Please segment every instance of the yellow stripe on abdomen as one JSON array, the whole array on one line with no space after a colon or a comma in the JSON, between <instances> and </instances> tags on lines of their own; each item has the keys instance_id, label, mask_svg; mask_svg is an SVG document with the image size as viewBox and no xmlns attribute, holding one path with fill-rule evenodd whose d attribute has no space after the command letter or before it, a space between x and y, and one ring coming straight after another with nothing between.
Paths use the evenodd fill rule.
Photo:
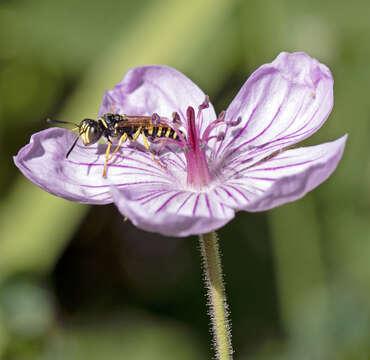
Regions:
<instances>
[{"instance_id":1,"label":"yellow stripe on abdomen","mask_svg":"<svg viewBox=\"0 0 370 360\"><path fill-rule=\"evenodd\" d=\"M169 137L171 132L171 128L169 127L168 126L166 133L165 132L165 137L169 138L167 137Z\"/></svg>"},{"instance_id":2,"label":"yellow stripe on abdomen","mask_svg":"<svg viewBox=\"0 0 370 360\"><path fill-rule=\"evenodd\" d=\"M157 133L157 137L161 137L162 133L162 126L159 126L158 129Z\"/></svg>"}]
</instances>

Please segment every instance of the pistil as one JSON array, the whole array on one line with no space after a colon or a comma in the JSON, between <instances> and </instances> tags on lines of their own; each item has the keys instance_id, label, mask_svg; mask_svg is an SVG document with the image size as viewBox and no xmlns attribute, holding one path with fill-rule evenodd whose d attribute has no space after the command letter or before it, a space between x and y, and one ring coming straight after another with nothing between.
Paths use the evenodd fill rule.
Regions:
<instances>
[{"instance_id":1,"label":"pistil","mask_svg":"<svg viewBox=\"0 0 370 360\"><path fill-rule=\"evenodd\" d=\"M211 182L211 176L208 165L204 146L201 146L201 142L197 127L195 121L195 112L193 107L188 107L186 115L187 117L187 147L185 151L185 154L187 166L187 184L192 187L198 190L208 186Z\"/></svg>"}]
</instances>

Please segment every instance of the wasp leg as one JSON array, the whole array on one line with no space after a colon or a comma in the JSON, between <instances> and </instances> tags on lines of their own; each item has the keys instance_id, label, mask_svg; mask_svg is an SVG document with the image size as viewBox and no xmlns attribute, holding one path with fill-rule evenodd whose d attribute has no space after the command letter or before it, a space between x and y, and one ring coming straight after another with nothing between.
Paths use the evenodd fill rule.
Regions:
<instances>
[{"instance_id":1,"label":"wasp leg","mask_svg":"<svg viewBox=\"0 0 370 360\"><path fill-rule=\"evenodd\" d=\"M163 168L167 168L168 167L164 164L162 164L150 150L150 147L147 138L144 133L145 132L142 132L142 136L145 148L148 150L152 157L154 161L158 164Z\"/></svg>"},{"instance_id":2,"label":"wasp leg","mask_svg":"<svg viewBox=\"0 0 370 360\"><path fill-rule=\"evenodd\" d=\"M124 133L119 140L119 141L115 149L112 154L109 158L110 161L115 156L119 149L122 143L126 141L128 136L127 133Z\"/></svg>"},{"instance_id":3,"label":"wasp leg","mask_svg":"<svg viewBox=\"0 0 370 360\"><path fill-rule=\"evenodd\" d=\"M166 146L170 144L176 145L178 146L180 141L169 138L165 138L163 139L154 139L154 141L152 142L159 144L159 145L156 151L156 155L158 156Z\"/></svg>"},{"instance_id":4,"label":"wasp leg","mask_svg":"<svg viewBox=\"0 0 370 360\"><path fill-rule=\"evenodd\" d=\"M137 130L132 137L132 141L131 139L132 142L136 141L142 131L142 126L139 126Z\"/></svg>"},{"instance_id":5,"label":"wasp leg","mask_svg":"<svg viewBox=\"0 0 370 360\"><path fill-rule=\"evenodd\" d=\"M106 177L106 174L107 164L109 160L110 151L112 144L110 140L108 140L108 144L105 156L105 162L104 164L103 175L101 176Z\"/></svg>"},{"instance_id":6,"label":"wasp leg","mask_svg":"<svg viewBox=\"0 0 370 360\"><path fill-rule=\"evenodd\" d=\"M157 154L158 156L164 148L169 144L174 144L178 145L178 141L176 140L165 138L167 139L161 139L157 142L160 144L156 152Z\"/></svg>"}]
</instances>

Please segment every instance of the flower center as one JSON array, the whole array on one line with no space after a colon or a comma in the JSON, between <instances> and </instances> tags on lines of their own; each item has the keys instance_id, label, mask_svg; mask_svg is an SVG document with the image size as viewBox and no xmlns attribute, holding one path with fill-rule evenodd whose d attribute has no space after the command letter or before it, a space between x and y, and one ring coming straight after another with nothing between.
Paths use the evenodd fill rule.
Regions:
<instances>
[{"instance_id":1,"label":"flower center","mask_svg":"<svg viewBox=\"0 0 370 360\"><path fill-rule=\"evenodd\" d=\"M197 115L195 115L195 111L193 107L189 106L186 111L187 131L187 137L185 138L181 132L175 127L173 129L177 134L180 140L180 143L176 142L184 151L186 161L187 185L199 191L209 186L213 180L209 168L206 154L206 150L209 149L208 142L212 139L217 141L223 141L226 133L220 130L217 135L212 135L213 130L222 125L227 127L240 125L241 119L239 116L236 120L229 121L225 121L225 111L222 111L219 116L206 127L202 134L200 134L201 129L200 128L202 112L205 109L209 107L209 99L207 95L203 103L199 106ZM173 115L173 123L180 125L181 121L179 114L175 112ZM153 122L158 121L159 117L157 114L153 114Z\"/></svg>"}]
</instances>

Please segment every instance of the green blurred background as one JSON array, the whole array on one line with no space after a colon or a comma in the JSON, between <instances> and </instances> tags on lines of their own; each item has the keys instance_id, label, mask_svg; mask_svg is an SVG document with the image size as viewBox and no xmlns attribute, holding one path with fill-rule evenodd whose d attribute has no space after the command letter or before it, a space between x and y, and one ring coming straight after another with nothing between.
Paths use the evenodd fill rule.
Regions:
<instances>
[{"instance_id":1,"label":"green blurred background","mask_svg":"<svg viewBox=\"0 0 370 360\"><path fill-rule=\"evenodd\" d=\"M209 95L218 112L225 108L252 71L262 64L273 60L280 51L304 51L330 66L335 79L335 108L325 126L305 143L312 144L333 140L349 132L347 147L338 169L328 181L301 200L266 213L253 214L241 213L220 232L228 296L231 309L235 359L335 359L370 360L370 141L370 1L269 0L231 1L225 0L149 1L89 0L1 0L0 8L0 359L10 360L151 359L211 359L210 338L196 237L184 239L167 238L138 230L122 218L114 206L82 206L47 194L25 179L13 165L12 156L29 141L31 134L46 127L44 119L48 116L76 122L85 117L96 117L104 90L112 88L129 68L145 64L166 64L181 70Z\"/></svg>"}]
</instances>

